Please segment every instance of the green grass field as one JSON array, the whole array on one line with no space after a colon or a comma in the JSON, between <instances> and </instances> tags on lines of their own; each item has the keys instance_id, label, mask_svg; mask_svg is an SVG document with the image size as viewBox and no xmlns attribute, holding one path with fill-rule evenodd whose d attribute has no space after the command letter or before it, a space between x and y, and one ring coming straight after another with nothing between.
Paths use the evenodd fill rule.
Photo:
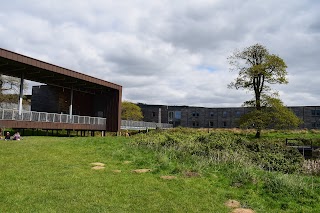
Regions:
<instances>
[{"instance_id":1,"label":"green grass field","mask_svg":"<svg viewBox=\"0 0 320 213\"><path fill-rule=\"evenodd\" d=\"M182 162L170 157L170 153L156 152L152 149L133 146L131 138L115 137L88 137L84 138L40 137L26 137L22 141L0 141L0 212L232 212L224 203L231 198L241 202L242 206L253 209L257 212L320 212L319 188L320 182L319 177L312 177L312 184L314 188L299 195L299 185L296 195L281 191L266 189L261 181L250 181L238 187L232 184L236 178L258 180L260 176L266 176L270 173L249 168L238 168L232 165L221 164L212 166L197 164L199 176L188 177L185 172L193 171L195 166L188 162ZM294 174L290 175L281 175L277 174L265 180L278 180L273 183L276 187L291 180L306 181L311 181L311 177L301 177ZM104 170L93 170L91 163L100 161L106 165ZM151 168L152 172L140 174L132 173L133 169ZM159 177L163 175L174 175L178 178L171 180L164 180ZM180 168L174 173L174 167ZM278 181L285 176L285 181ZM121 169L120 173L113 172Z\"/></svg>"}]
</instances>

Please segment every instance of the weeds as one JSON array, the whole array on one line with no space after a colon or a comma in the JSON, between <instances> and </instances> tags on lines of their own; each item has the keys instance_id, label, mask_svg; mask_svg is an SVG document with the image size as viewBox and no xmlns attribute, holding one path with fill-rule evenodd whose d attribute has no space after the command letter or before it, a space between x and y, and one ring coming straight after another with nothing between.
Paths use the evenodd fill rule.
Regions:
<instances>
[{"instance_id":1,"label":"weeds","mask_svg":"<svg viewBox=\"0 0 320 213\"><path fill-rule=\"evenodd\" d=\"M246 137L235 135L229 132L224 132L220 131L214 132L208 132L191 130L188 133L184 128L181 131L175 130L164 132L163 133L155 132L144 135L139 135L134 138L133 145L145 147L161 152L168 152L173 153L178 161L183 162L190 158L190 156L197 156L199 157L208 164L229 163L244 166L257 166L268 171L280 171L286 173L293 173L301 170L303 162L303 158L296 149L288 148L282 142L275 140L250 140Z\"/></svg>"},{"instance_id":2,"label":"weeds","mask_svg":"<svg viewBox=\"0 0 320 213\"><path fill-rule=\"evenodd\" d=\"M320 175L320 159L314 160L312 160L308 159L310 160L305 160L303 166L303 170L306 174L319 175Z\"/></svg>"}]
</instances>

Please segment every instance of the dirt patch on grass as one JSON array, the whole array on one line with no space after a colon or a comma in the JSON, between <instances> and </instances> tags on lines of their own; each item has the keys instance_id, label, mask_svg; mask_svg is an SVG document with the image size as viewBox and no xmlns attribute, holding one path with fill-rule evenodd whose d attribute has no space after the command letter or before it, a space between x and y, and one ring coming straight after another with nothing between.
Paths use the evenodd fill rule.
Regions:
<instances>
[{"instance_id":1,"label":"dirt patch on grass","mask_svg":"<svg viewBox=\"0 0 320 213\"><path fill-rule=\"evenodd\" d=\"M93 166L100 166L104 167L106 165L103 163L99 162L95 162L90 164Z\"/></svg>"},{"instance_id":2,"label":"dirt patch on grass","mask_svg":"<svg viewBox=\"0 0 320 213\"><path fill-rule=\"evenodd\" d=\"M190 171L186 171L185 173L184 171L184 176L189 178L196 177L200 177L201 175L197 172Z\"/></svg>"},{"instance_id":3,"label":"dirt patch on grass","mask_svg":"<svg viewBox=\"0 0 320 213\"><path fill-rule=\"evenodd\" d=\"M177 177L175 176L162 176L159 178L167 180L177 179Z\"/></svg>"},{"instance_id":4,"label":"dirt patch on grass","mask_svg":"<svg viewBox=\"0 0 320 213\"><path fill-rule=\"evenodd\" d=\"M233 209L232 213L255 213L252 209L242 208L240 208L241 206L240 202L235 200L229 200L225 202L225 205L230 208L234 208Z\"/></svg>"},{"instance_id":5,"label":"dirt patch on grass","mask_svg":"<svg viewBox=\"0 0 320 213\"><path fill-rule=\"evenodd\" d=\"M151 171L151 169L135 169L137 170L132 170L133 173L146 173Z\"/></svg>"},{"instance_id":6,"label":"dirt patch on grass","mask_svg":"<svg viewBox=\"0 0 320 213\"><path fill-rule=\"evenodd\" d=\"M237 208L233 210L232 213L254 213L256 212L250 209L241 208Z\"/></svg>"},{"instance_id":7,"label":"dirt patch on grass","mask_svg":"<svg viewBox=\"0 0 320 213\"><path fill-rule=\"evenodd\" d=\"M239 201L233 200L229 200L225 202L225 205L230 208L239 208L241 205Z\"/></svg>"},{"instance_id":8,"label":"dirt patch on grass","mask_svg":"<svg viewBox=\"0 0 320 213\"><path fill-rule=\"evenodd\" d=\"M102 170L106 168L103 166L95 166L91 168L94 170Z\"/></svg>"},{"instance_id":9,"label":"dirt patch on grass","mask_svg":"<svg viewBox=\"0 0 320 213\"><path fill-rule=\"evenodd\" d=\"M133 162L131 161L124 161L123 164L131 164Z\"/></svg>"}]
</instances>

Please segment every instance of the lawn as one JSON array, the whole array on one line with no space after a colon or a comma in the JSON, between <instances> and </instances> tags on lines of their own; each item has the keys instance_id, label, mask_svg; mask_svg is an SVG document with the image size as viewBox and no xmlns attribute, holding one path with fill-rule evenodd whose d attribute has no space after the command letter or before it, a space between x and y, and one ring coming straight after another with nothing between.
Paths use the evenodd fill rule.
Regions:
<instances>
[{"instance_id":1,"label":"lawn","mask_svg":"<svg viewBox=\"0 0 320 213\"><path fill-rule=\"evenodd\" d=\"M202 167L198 175L187 175L189 171L194 171L188 162L181 162L170 157L170 153L159 153L152 149L133 146L132 138L116 137L26 137L20 141L0 141L0 212L223 212L232 212L224 203L231 198L240 201L243 207L254 209L257 212L319 212L320 206L318 193L295 195L294 200L290 194L286 198L279 192L265 189L261 182L245 183L240 187L231 183L236 179L244 177L252 180L252 175L263 176L270 174L263 171L240 168L223 164L212 166L198 164L197 168ZM93 170L92 162L100 162L105 164L105 168L101 170ZM312 181L315 190L319 190L320 179L315 176ZM132 171L136 169L151 169L151 172L139 174ZM161 175L174 175L177 179L169 180L161 179ZM288 175L292 179L296 179L297 175ZM311 180L312 177L301 177L305 180ZM280 180L274 184L283 183ZM179 168L175 173L174 167Z\"/></svg>"},{"instance_id":2,"label":"lawn","mask_svg":"<svg viewBox=\"0 0 320 213\"><path fill-rule=\"evenodd\" d=\"M218 178L211 179L203 178L178 178L174 180L162 180L160 172L152 173L136 174L131 170L143 168L152 168L154 161L152 151L128 149L128 140L121 137L91 138L31 137L27 137L21 141L0 141L0 212L188 212L229 212L224 203L226 198L220 195L226 189L220 190ZM100 162L105 163L105 170L93 170L91 163ZM112 170L121 170L121 173L116 173Z\"/></svg>"}]
</instances>

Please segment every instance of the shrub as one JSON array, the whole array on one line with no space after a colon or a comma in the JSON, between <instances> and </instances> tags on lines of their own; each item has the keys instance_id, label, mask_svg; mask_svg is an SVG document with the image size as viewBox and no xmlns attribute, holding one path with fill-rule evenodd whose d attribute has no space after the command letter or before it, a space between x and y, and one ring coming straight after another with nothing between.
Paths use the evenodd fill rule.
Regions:
<instances>
[{"instance_id":1,"label":"shrub","mask_svg":"<svg viewBox=\"0 0 320 213\"><path fill-rule=\"evenodd\" d=\"M286 147L283 142L268 140L249 140L248 138L235 135L229 132L221 131L212 132L208 133L204 131L192 130L181 128L160 132L155 131L147 134L142 134L135 136L133 144L140 146L144 146L156 150L169 150L176 153L176 158L183 162L191 156L197 156L211 164L224 163L229 163L246 166L255 165L269 171L280 171L286 173L293 173L300 170L303 164L303 158L299 152L295 149Z\"/></svg>"}]
</instances>

